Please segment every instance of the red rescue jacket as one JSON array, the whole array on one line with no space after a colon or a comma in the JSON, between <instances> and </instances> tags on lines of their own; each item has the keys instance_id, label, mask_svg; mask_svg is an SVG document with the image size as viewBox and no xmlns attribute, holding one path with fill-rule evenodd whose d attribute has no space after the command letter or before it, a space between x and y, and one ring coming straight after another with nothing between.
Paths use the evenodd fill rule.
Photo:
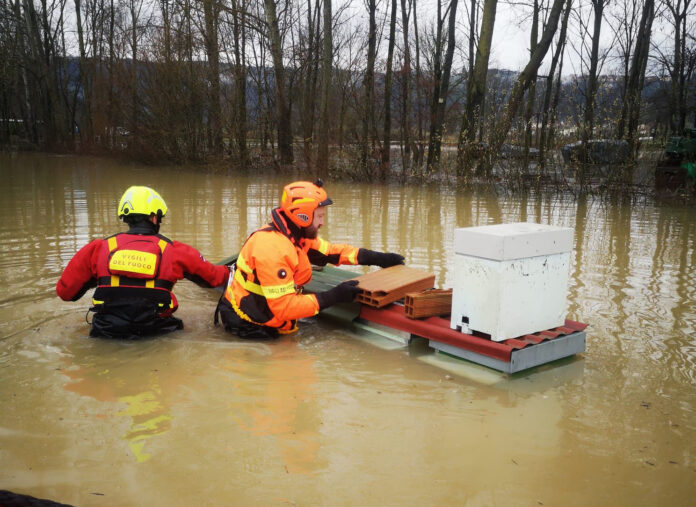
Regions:
<instances>
[{"instance_id":1,"label":"red rescue jacket","mask_svg":"<svg viewBox=\"0 0 696 507\"><path fill-rule=\"evenodd\" d=\"M136 226L126 233L120 233L105 239L94 240L78 251L68 264L57 284L56 291L60 299L75 301L81 298L88 289L97 286L92 303L98 308L106 300L127 299L135 293L148 295L157 300L162 310L161 316L169 315L178 308L177 302L172 290L176 282L185 277L203 286L214 287L224 284L229 274L228 267L214 265L204 259L198 251L189 245L171 240L159 234L141 234Z\"/></svg>"}]
</instances>

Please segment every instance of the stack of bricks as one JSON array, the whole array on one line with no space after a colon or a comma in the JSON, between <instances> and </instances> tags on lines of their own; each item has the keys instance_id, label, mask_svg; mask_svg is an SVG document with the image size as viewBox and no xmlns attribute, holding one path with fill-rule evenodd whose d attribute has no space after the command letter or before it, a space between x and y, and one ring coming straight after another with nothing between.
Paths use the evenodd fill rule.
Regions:
<instances>
[{"instance_id":1,"label":"stack of bricks","mask_svg":"<svg viewBox=\"0 0 696 507\"><path fill-rule=\"evenodd\" d=\"M433 289L420 292L406 294L404 303L405 305L405 315L412 319L417 319L435 316L449 315L451 311L453 289Z\"/></svg>"},{"instance_id":2,"label":"stack of bricks","mask_svg":"<svg viewBox=\"0 0 696 507\"><path fill-rule=\"evenodd\" d=\"M422 270L401 265L397 265L366 274L356 278L359 282L358 287L363 291L356 296L356 301L373 307L380 308L404 298L406 294L432 288L435 280L435 275Z\"/></svg>"}]
</instances>

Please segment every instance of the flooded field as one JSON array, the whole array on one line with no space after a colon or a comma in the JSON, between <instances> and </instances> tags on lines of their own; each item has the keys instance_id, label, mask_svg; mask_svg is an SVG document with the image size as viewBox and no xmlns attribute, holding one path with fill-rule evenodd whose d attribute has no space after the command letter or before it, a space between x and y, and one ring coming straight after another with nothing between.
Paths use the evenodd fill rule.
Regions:
<instances>
[{"instance_id":1,"label":"flooded field","mask_svg":"<svg viewBox=\"0 0 696 507\"><path fill-rule=\"evenodd\" d=\"M213 326L213 313L219 294L182 280L175 289L185 330L139 343L88 338L89 294L76 303L64 303L55 294L55 283L72 255L89 240L125 230L115 214L119 197L130 184L150 185L160 191L169 208L161 233L195 246L212 262L236 253L249 233L266 222L284 183L297 178L203 174L189 168L131 166L95 158L0 154L0 172L4 190L0 208L0 488L79 506L105 505L692 505L696 488L696 209L643 201L475 195L440 188L328 183L326 188L334 202L321 235L330 241L403 254L408 265L432 271L440 288L453 283L453 232L456 227L523 221L574 227L575 233L571 264L568 318L589 323L586 354L509 377L434 353L421 344L406 348L359 336L328 320L303 321L299 334L270 343L244 342Z\"/></svg>"}]
</instances>

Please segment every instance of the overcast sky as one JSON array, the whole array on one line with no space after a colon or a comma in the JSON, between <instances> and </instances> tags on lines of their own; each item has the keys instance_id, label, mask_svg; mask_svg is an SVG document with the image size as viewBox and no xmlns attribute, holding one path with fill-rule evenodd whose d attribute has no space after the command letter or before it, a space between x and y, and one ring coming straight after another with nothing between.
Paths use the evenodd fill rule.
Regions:
<instances>
[{"instance_id":1,"label":"overcast sky","mask_svg":"<svg viewBox=\"0 0 696 507\"><path fill-rule=\"evenodd\" d=\"M531 8L522 4L523 0L499 0L498 5L489 67L521 71L529 59L530 16ZM578 20L578 12L592 25L591 0L574 0L575 13L571 15L568 31L569 42L565 52L564 75L579 74L583 73L580 55L581 48L580 39L581 26ZM618 61L612 60L613 32L609 23L616 22L612 15L612 7L615 2L611 2L605 10L605 18L601 34L600 54L609 53L609 57L600 71L604 73L616 71ZM468 44L463 38L468 31L468 10L471 0L459 0L457 16L458 26L458 45L467 48ZM417 0L419 29L423 29L427 20L435 20L437 0ZM653 27L653 44L657 43L666 48L666 52L670 51L671 38L668 27L658 16ZM365 0L344 0L350 3L350 12L367 27L367 12ZM383 16L389 0L376 0L380 11L379 18ZM540 72L548 71L551 51L550 50ZM463 62L456 62L452 72L460 72ZM386 48L386 32L383 36L382 48ZM449 0L441 0L445 9L449 4ZM401 19L399 11L397 20L400 26Z\"/></svg>"}]
</instances>

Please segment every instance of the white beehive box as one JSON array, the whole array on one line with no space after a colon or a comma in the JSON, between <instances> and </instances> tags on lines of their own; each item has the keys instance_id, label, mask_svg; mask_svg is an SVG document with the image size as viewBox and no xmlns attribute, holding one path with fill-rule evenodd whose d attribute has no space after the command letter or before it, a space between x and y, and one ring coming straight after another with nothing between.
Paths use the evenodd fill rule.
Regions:
<instances>
[{"instance_id":1,"label":"white beehive box","mask_svg":"<svg viewBox=\"0 0 696 507\"><path fill-rule=\"evenodd\" d=\"M456 229L454 242L455 258L454 268L455 272L451 318L451 327L466 333L477 331L491 335L492 340L499 341L561 326L565 323L570 254L573 243L573 229L532 223L514 223Z\"/></svg>"}]
</instances>

